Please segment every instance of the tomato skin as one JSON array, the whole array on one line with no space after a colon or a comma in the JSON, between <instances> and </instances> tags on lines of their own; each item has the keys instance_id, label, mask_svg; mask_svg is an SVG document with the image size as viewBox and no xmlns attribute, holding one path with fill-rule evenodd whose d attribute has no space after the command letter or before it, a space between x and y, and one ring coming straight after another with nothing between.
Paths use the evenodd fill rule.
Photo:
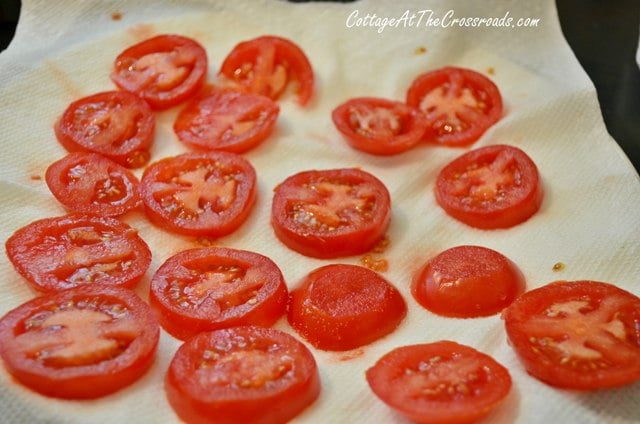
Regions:
<instances>
[{"instance_id":1,"label":"tomato skin","mask_svg":"<svg viewBox=\"0 0 640 424\"><path fill-rule=\"evenodd\" d=\"M525 293L509 306L502 314L510 344L530 375L552 386L580 390L592 390L626 385L640 379L640 298L611 284L593 281L557 281ZM584 364L577 363L577 358L570 356L564 357L556 350L560 343L585 336L585 342L580 344L600 353L600 357L589 360L583 358ZM555 305L561 304L570 305L576 302L586 302L579 310L596 308L585 312L579 312L582 323L563 325L570 317L561 313L554 316L550 312ZM614 312L608 313L609 322L590 322L587 316L597 314L607 300L615 301ZM622 339L614 335L616 320L620 323L626 336ZM555 319L544 328L538 329L550 317ZM598 332L598 324L607 330ZM555 334L550 334L548 327L552 327ZM609 346L602 346L605 339ZM542 349L538 342L544 342ZM556 352L544 349L554 349L555 345ZM597 337L605 333L605 338Z\"/></svg>"},{"instance_id":2,"label":"tomato skin","mask_svg":"<svg viewBox=\"0 0 640 424\"><path fill-rule=\"evenodd\" d=\"M156 36L136 44L126 49L116 58L111 76L112 81L121 89L136 94L146 101L152 108L160 110L169 108L183 102L195 94L203 84L207 73L208 62L205 49L195 40L183 36L167 34ZM165 89L159 86L158 82L142 81L137 81L144 71L136 72L135 67L141 59L155 54L172 54L184 57L185 63L189 69L188 74L179 84ZM153 68L154 62L149 68Z\"/></svg>"},{"instance_id":3,"label":"tomato skin","mask_svg":"<svg viewBox=\"0 0 640 424\"><path fill-rule=\"evenodd\" d=\"M470 226L483 229L509 228L525 221L538 211L543 201L543 189L538 170L534 162L521 150L515 147L506 145L492 145L473 150L460 156L451 162L441 170L437 178L435 189L435 194L438 204L452 217ZM490 199L493 203L485 205L477 201L466 203L464 195L455 194L456 186L460 173L471 172L480 164L493 161L497 161L500 155L508 155L519 172L519 183L516 187L511 186L499 202L494 201L495 197Z\"/></svg>"},{"instance_id":4,"label":"tomato skin","mask_svg":"<svg viewBox=\"0 0 640 424\"><path fill-rule=\"evenodd\" d=\"M77 100L69 105L54 127L56 137L66 150L70 152L91 152L100 154L127 168L137 168L147 163L150 157L149 150L154 138L155 126L155 118L149 106L145 101L130 93L122 91L109 91L99 93ZM116 114L112 121L109 113Z\"/></svg>"},{"instance_id":5,"label":"tomato skin","mask_svg":"<svg viewBox=\"0 0 640 424\"><path fill-rule=\"evenodd\" d=\"M158 269L151 281L150 304L158 313L158 317L163 328L176 338L186 340L200 332L244 325L269 326L275 323L285 312L288 293L282 274L276 264L268 258L259 254L247 251L216 247L212 248L192 249L181 252L171 257ZM199 264L206 269L216 265L225 266L246 267L246 272L253 268L258 274L255 279L260 279L263 283L254 298L255 302L248 301L217 314L208 302L202 301L188 309L182 307L169 297L171 282L191 269L190 264L194 265Z\"/></svg>"},{"instance_id":6,"label":"tomato skin","mask_svg":"<svg viewBox=\"0 0 640 424\"><path fill-rule=\"evenodd\" d=\"M340 351L353 349L370 343L394 331L405 317L407 309L405 302L398 290L374 271L358 266L336 264L321 267L313 271L303 280L302 284L291 293L288 317L289 322L306 340L319 349Z\"/></svg>"},{"instance_id":7,"label":"tomato skin","mask_svg":"<svg viewBox=\"0 0 640 424\"><path fill-rule=\"evenodd\" d=\"M375 365L366 371L366 378L372 391L385 403L399 413L415 422L429 424L462 424L475 422L496 408L509 392L512 384L508 371L491 357L472 348L449 341L440 341L433 343L407 346L396 348L379 359ZM426 382L418 380L412 385L411 375L416 374L429 375L429 367L437 368L439 363L450 363L454 360L473 361L482 371L484 380L479 382L473 395L456 390L453 395L441 393L436 385L428 386ZM441 378L455 372L455 363L438 373L434 370L435 378ZM438 390L437 394L422 394L424 389ZM453 385L447 380L442 382L452 389ZM466 381L465 385L473 385L473 381ZM423 363L427 370L420 370ZM427 398L434 395L434 399Z\"/></svg>"},{"instance_id":8,"label":"tomato skin","mask_svg":"<svg viewBox=\"0 0 640 424\"><path fill-rule=\"evenodd\" d=\"M128 386L143 375L153 362L159 337L159 328L153 312L133 291L115 287L94 285L74 288L57 293L38 297L27 302L7 313L0 321L0 354L8 371L21 383L31 389L47 396L72 399L91 399L107 395ZM36 358L27 357L13 339L26 331L25 321L39 312L48 311L57 306L73 302L77 303L87 299L97 299L123 305L127 312L133 316L140 331L122 353L115 357L93 364L87 364L76 366L49 366Z\"/></svg>"},{"instance_id":9,"label":"tomato skin","mask_svg":"<svg viewBox=\"0 0 640 424\"><path fill-rule=\"evenodd\" d=\"M276 424L288 422L315 401L320 391L320 381L316 363L310 351L301 343L287 334L273 329L247 326L201 333L188 341L179 348L170 365L165 381L165 389L169 402L179 417L188 424L210 423L231 424L245 422L260 424ZM215 347L216 343L225 346L233 353L243 351L238 346L238 340L245 341L246 345L256 344L262 352L270 346L277 346L280 351L291 359L291 370L283 377L268 381L269 386L247 387L208 383L214 378L206 378L213 372L198 367L202 361L202 353L208 350L227 358L226 352L221 352ZM236 359L233 365L249 378L254 376L251 371L260 370L261 363L250 363L242 368L242 359Z\"/></svg>"}]
</instances>

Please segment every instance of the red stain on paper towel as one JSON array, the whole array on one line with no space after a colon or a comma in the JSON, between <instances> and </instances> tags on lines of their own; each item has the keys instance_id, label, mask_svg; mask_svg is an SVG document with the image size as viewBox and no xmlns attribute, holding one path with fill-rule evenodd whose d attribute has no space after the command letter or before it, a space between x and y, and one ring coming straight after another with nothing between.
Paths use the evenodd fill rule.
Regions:
<instances>
[{"instance_id":1,"label":"red stain on paper towel","mask_svg":"<svg viewBox=\"0 0 640 424\"><path fill-rule=\"evenodd\" d=\"M83 97L82 91L69 77L59 66L50 61L46 61L45 64L47 69L54 80L60 84L66 93L70 95L74 99Z\"/></svg>"},{"instance_id":2,"label":"red stain on paper towel","mask_svg":"<svg viewBox=\"0 0 640 424\"><path fill-rule=\"evenodd\" d=\"M137 24L127 30L128 34L134 38L138 40L144 40L150 38L155 33L155 29L153 25L149 24Z\"/></svg>"}]
</instances>

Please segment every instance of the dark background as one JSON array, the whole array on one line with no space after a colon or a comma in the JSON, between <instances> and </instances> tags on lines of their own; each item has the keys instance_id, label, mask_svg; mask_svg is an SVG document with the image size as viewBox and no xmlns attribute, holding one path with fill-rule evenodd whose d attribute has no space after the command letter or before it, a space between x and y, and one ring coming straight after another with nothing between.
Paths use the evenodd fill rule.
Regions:
<instances>
[{"instance_id":1,"label":"dark background","mask_svg":"<svg viewBox=\"0 0 640 424\"><path fill-rule=\"evenodd\" d=\"M601 108L608 131L623 149L637 170L640 170L640 70L635 60L635 56L638 44L640 21L640 0L556 0L561 25L565 36L580 62L596 87ZM12 39L19 14L20 0L0 0L0 51L4 49Z\"/></svg>"}]
</instances>

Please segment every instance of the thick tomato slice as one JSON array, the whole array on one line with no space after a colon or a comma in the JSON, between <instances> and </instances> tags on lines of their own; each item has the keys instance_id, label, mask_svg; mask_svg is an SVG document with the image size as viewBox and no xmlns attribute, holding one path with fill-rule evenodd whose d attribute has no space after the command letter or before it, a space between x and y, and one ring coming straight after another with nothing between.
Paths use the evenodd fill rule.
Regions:
<instances>
[{"instance_id":1,"label":"thick tomato slice","mask_svg":"<svg viewBox=\"0 0 640 424\"><path fill-rule=\"evenodd\" d=\"M151 262L151 253L147 245L138 235L136 230L116 219L87 214L72 214L64 216L36 221L16 231L6 242L7 254L17 271L37 290L50 292L63 290L78 286L98 284L131 288L141 279Z\"/></svg>"},{"instance_id":2,"label":"thick tomato slice","mask_svg":"<svg viewBox=\"0 0 640 424\"><path fill-rule=\"evenodd\" d=\"M0 321L0 355L4 361L7 369L18 381L33 390L52 397L69 398L94 398L114 392L130 384L143 375L152 363L159 336L159 328L153 312L133 291L115 287L92 285L72 289L36 298L7 313Z\"/></svg>"},{"instance_id":3,"label":"thick tomato slice","mask_svg":"<svg viewBox=\"0 0 640 424\"><path fill-rule=\"evenodd\" d=\"M140 186L140 190L148 217L159 226L174 232L187 235L196 235L221 236L230 233L242 224L247 217L255 201L256 193L256 173L250 163L238 155L224 152L210 152L206 153L190 153L164 159L149 166L145 171Z\"/></svg>"},{"instance_id":4,"label":"thick tomato slice","mask_svg":"<svg viewBox=\"0 0 640 424\"><path fill-rule=\"evenodd\" d=\"M449 341L442 341L434 343L408 346L397 348L385 355L371 368L366 373L366 378L372 390L382 401L401 414L419 423L440 424L461 424L474 422L489 413L506 397L511 387L511 379L508 371L491 357L472 348Z\"/></svg>"},{"instance_id":5,"label":"thick tomato slice","mask_svg":"<svg viewBox=\"0 0 640 424\"><path fill-rule=\"evenodd\" d=\"M440 171L436 182L435 193L437 202L449 215L470 226L486 229L507 228L525 221L539 210L543 197L543 191L537 167L531 159L521 150L515 147L504 145L493 145L471 151L455 159Z\"/></svg>"},{"instance_id":6,"label":"thick tomato slice","mask_svg":"<svg viewBox=\"0 0 640 424\"><path fill-rule=\"evenodd\" d=\"M316 400L320 391L320 382L316 363L310 351L301 343L287 334L270 328L252 327L237 327L199 334L181 346L171 362L165 381L165 388L169 402L180 418L190 424L203 423L234 424L238 423L275 424L288 422Z\"/></svg>"},{"instance_id":7,"label":"thick tomato slice","mask_svg":"<svg viewBox=\"0 0 640 424\"><path fill-rule=\"evenodd\" d=\"M101 155L89 153L78 152L70 154L49 166L46 172L46 182L53 195L66 207L74 212L93 213L104 216L115 216L123 214L141 205L141 199L138 193L138 180L131 172Z\"/></svg>"},{"instance_id":8,"label":"thick tomato slice","mask_svg":"<svg viewBox=\"0 0 640 424\"><path fill-rule=\"evenodd\" d=\"M640 298L611 284L591 281L559 281L525 293L503 312L507 333L512 346L529 373L540 380L554 386L584 390L588 390L625 385L640 379Z\"/></svg>"},{"instance_id":9,"label":"thick tomato slice","mask_svg":"<svg viewBox=\"0 0 640 424\"><path fill-rule=\"evenodd\" d=\"M358 169L335 169L333 170L311 171L302 172L288 178L276 187L272 207L272 225L278 238L291 249L308 256L326 258L353 255L365 252L374 246L382 236L388 226L390 218L390 196L384 184L372 175Z\"/></svg>"},{"instance_id":10,"label":"thick tomato slice","mask_svg":"<svg viewBox=\"0 0 640 424\"><path fill-rule=\"evenodd\" d=\"M151 282L150 303L158 311L161 325L172 335L183 340L201 332L242 325L270 326L285 312L288 292L282 275L277 265L268 258L253 252L216 247L186 250L171 257L158 269Z\"/></svg>"},{"instance_id":11,"label":"thick tomato slice","mask_svg":"<svg viewBox=\"0 0 640 424\"><path fill-rule=\"evenodd\" d=\"M428 261L416 276L412 286L413 297L424 307L437 314L445 316L467 318L492 315L501 311L510 304L524 291L525 283L521 272L509 259L494 250L477 246L459 246L444 251Z\"/></svg>"},{"instance_id":12,"label":"thick tomato slice","mask_svg":"<svg viewBox=\"0 0 640 424\"><path fill-rule=\"evenodd\" d=\"M256 146L270 135L275 125L279 112L279 107L267 97L254 94L211 88L194 99L182 110L174 124L174 130L180 140L189 147L202 150L220 150L238 153L246 151Z\"/></svg>"},{"instance_id":13,"label":"thick tomato slice","mask_svg":"<svg viewBox=\"0 0 640 424\"><path fill-rule=\"evenodd\" d=\"M447 67L423 74L416 78L407 92L407 104L421 110L425 115L429 124L429 128L424 135L426 140L450 146L465 146L473 143L490 127L501 118L503 108L501 95L496 85L486 77L472 70L452 67Z\"/></svg>"},{"instance_id":14,"label":"thick tomato slice","mask_svg":"<svg viewBox=\"0 0 640 424\"><path fill-rule=\"evenodd\" d=\"M380 155L389 155L398 153L408 150L419 142L427 128L428 123L424 115L414 108L402 103L380 98L354 98L342 104L332 111L333 122L352 147L370 153Z\"/></svg>"},{"instance_id":15,"label":"thick tomato slice","mask_svg":"<svg viewBox=\"0 0 640 424\"><path fill-rule=\"evenodd\" d=\"M297 85L296 91L299 104L303 106L308 102L313 93L314 75L310 62L300 47L289 40L274 36L263 36L237 44L226 58L221 66L220 73L233 82L239 87L249 92L266 96L274 100L278 99L288 85L294 81Z\"/></svg>"},{"instance_id":16,"label":"thick tomato slice","mask_svg":"<svg viewBox=\"0 0 640 424\"><path fill-rule=\"evenodd\" d=\"M147 163L150 157L149 150L154 137L155 125L155 118L147 103L131 93L120 91L111 91L95 94L78 100L70 104L56 124L55 129L56 136L60 143L70 152L82 151L98 153L128 168L134 168L142 166Z\"/></svg>"},{"instance_id":17,"label":"thick tomato slice","mask_svg":"<svg viewBox=\"0 0 640 424\"><path fill-rule=\"evenodd\" d=\"M205 49L193 39L175 35L159 35L136 44L123 51L116 59L111 79L119 88L133 93L141 97L155 109L165 109L178 104L195 94L202 85L206 76L208 63Z\"/></svg>"},{"instance_id":18,"label":"thick tomato slice","mask_svg":"<svg viewBox=\"0 0 640 424\"><path fill-rule=\"evenodd\" d=\"M359 266L335 264L321 267L313 271L305 278L300 286L291 293L288 317L289 323L307 340L317 348L327 350L350 350L370 343L394 331L406 314L406 305L398 290L375 272Z\"/></svg>"}]
</instances>

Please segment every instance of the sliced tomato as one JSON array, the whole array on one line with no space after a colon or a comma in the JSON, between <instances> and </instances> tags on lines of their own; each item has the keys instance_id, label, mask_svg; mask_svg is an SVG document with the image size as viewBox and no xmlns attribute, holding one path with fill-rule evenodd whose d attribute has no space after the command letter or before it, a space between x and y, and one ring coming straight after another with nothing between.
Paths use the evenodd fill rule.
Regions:
<instances>
[{"instance_id":1,"label":"sliced tomato","mask_svg":"<svg viewBox=\"0 0 640 424\"><path fill-rule=\"evenodd\" d=\"M528 372L538 379L553 386L583 390L590 390L625 385L640 379L640 298L611 284L591 281L559 281L525 293L503 312L503 317L510 342Z\"/></svg>"},{"instance_id":2,"label":"sliced tomato","mask_svg":"<svg viewBox=\"0 0 640 424\"><path fill-rule=\"evenodd\" d=\"M165 382L165 389L169 402L181 420L190 423L203 423L234 424L239 423L272 424L288 422L315 401L320 391L320 382L316 363L310 351L301 343L287 334L273 329L257 327L237 327L198 334L179 348L170 365Z\"/></svg>"},{"instance_id":3,"label":"sliced tomato","mask_svg":"<svg viewBox=\"0 0 640 424\"><path fill-rule=\"evenodd\" d=\"M0 321L0 354L8 371L21 383L33 390L49 396L63 398L96 398L116 391L130 384L143 375L152 364L159 336L159 327L151 309L132 291L110 286L91 285L72 289L36 298L7 313Z\"/></svg>"},{"instance_id":4,"label":"sliced tomato","mask_svg":"<svg viewBox=\"0 0 640 424\"><path fill-rule=\"evenodd\" d=\"M266 96L274 100L278 99L285 90L288 84L294 82L298 85L296 91L299 104L303 106L309 101L313 93L314 77L311 65L301 48L288 39L274 36L263 36L237 44L226 58L221 66L220 73L240 88L249 92Z\"/></svg>"},{"instance_id":5,"label":"sliced tomato","mask_svg":"<svg viewBox=\"0 0 640 424\"><path fill-rule=\"evenodd\" d=\"M440 171L436 182L435 193L437 202L449 215L470 226L486 229L505 228L511 227L525 221L539 210L543 197L543 190L536 165L523 151L515 147L504 145L491 145L471 151L457 158Z\"/></svg>"},{"instance_id":6,"label":"sliced tomato","mask_svg":"<svg viewBox=\"0 0 640 424\"><path fill-rule=\"evenodd\" d=\"M370 343L394 331L406 315L406 304L397 289L375 272L360 266L335 264L321 267L313 271L303 280L302 284L291 293L288 317L289 323L308 341L317 348L327 350L350 350Z\"/></svg>"},{"instance_id":7,"label":"sliced tomato","mask_svg":"<svg viewBox=\"0 0 640 424\"><path fill-rule=\"evenodd\" d=\"M449 341L442 341L434 343L414 345L397 348L385 355L371 368L365 374L372 391L384 402L399 413L419 423L438 424L461 424L473 422L481 418L497 407L509 392L512 384L508 371L491 357L472 348Z\"/></svg>"},{"instance_id":8,"label":"sliced tomato","mask_svg":"<svg viewBox=\"0 0 640 424\"><path fill-rule=\"evenodd\" d=\"M145 242L138 236L137 231L126 224L115 219L87 214L72 214L61 217L44 219L32 223L16 231L6 242L7 255L17 270L36 290L50 292L63 290L78 286L98 284L131 288L142 278L151 262L151 253Z\"/></svg>"},{"instance_id":9,"label":"sliced tomato","mask_svg":"<svg viewBox=\"0 0 640 424\"><path fill-rule=\"evenodd\" d=\"M90 153L78 152L70 154L49 166L46 172L46 182L53 195L68 209L75 212L92 213L105 216L115 216L123 214L141 205L141 199L138 193L138 180L131 172L101 155Z\"/></svg>"},{"instance_id":10,"label":"sliced tomato","mask_svg":"<svg viewBox=\"0 0 640 424\"><path fill-rule=\"evenodd\" d=\"M151 165L146 169L141 182L140 190L148 217L157 225L170 231L187 235L223 236L233 231L245 221L255 201L256 193L256 173L250 163L238 155L224 152L209 152L207 153L190 153L164 159Z\"/></svg>"},{"instance_id":11,"label":"sliced tomato","mask_svg":"<svg viewBox=\"0 0 640 424\"><path fill-rule=\"evenodd\" d=\"M493 315L503 310L523 292L525 284L523 276L516 266L507 258L494 250L477 246L459 246L444 251L428 261L419 272L413 282L412 291L414 298L425 308L437 314L445 316L467 318Z\"/></svg>"},{"instance_id":12,"label":"sliced tomato","mask_svg":"<svg viewBox=\"0 0 640 424\"><path fill-rule=\"evenodd\" d=\"M134 93L144 99L153 109L165 109L178 104L184 101L196 93L202 85L206 77L208 63L205 49L195 40L177 35L159 35L136 44L123 51L116 59L111 77L112 81L121 89Z\"/></svg>"},{"instance_id":13,"label":"sliced tomato","mask_svg":"<svg viewBox=\"0 0 640 424\"><path fill-rule=\"evenodd\" d=\"M147 163L150 157L149 150L154 137L155 125L155 118L147 103L131 93L119 91L110 91L96 94L80 99L70 104L56 124L55 129L56 136L59 141L68 151L73 152L81 151L98 153L125 167L134 168L142 166Z\"/></svg>"},{"instance_id":14,"label":"sliced tomato","mask_svg":"<svg viewBox=\"0 0 640 424\"><path fill-rule=\"evenodd\" d=\"M356 149L378 155L391 155L408 150L419 142L427 128L428 123L424 115L414 108L399 102L377 98L354 98L342 104L333 110L332 117L334 123L337 128L344 136L350 145Z\"/></svg>"},{"instance_id":15,"label":"sliced tomato","mask_svg":"<svg viewBox=\"0 0 640 424\"><path fill-rule=\"evenodd\" d=\"M501 118L503 109L502 100L498 87L490 80L481 74L471 70L453 67L447 67L423 74L416 78L407 92L407 104L421 110L425 115L429 124L429 128L425 133L426 140L450 146L466 146L476 141L484 132Z\"/></svg>"},{"instance_id":16,"label":"sliced tomato","mask_svg":"<svg viewBox=\"0 0 640 424\"><path fill-rule=\"evenodd\" d=\"M278 238L291 249L308 256L327 258L359 254L371 249L380 239L388 226L390 218L390 196L384 184L372 175L358 169L336 169L332 170L310 171L302 172L288 178L276 187L272 207L272 225Z\"/></svg>"},{"instance_id":17,"label":"sliced tomato","mask_svg":"<svg viewBox=\"0 0 640 424\"><path fill-rule=\"evenodd\" d=\"M246 151L256 146L270 135L275 125L279 112L279 107L267 97L248 93L242 93L234 91L210 88L194 99L181 111L174 125L174 130L180 140L189 147L202 150L220 150L238 153Z\"/></svg>"}]
</instances>

